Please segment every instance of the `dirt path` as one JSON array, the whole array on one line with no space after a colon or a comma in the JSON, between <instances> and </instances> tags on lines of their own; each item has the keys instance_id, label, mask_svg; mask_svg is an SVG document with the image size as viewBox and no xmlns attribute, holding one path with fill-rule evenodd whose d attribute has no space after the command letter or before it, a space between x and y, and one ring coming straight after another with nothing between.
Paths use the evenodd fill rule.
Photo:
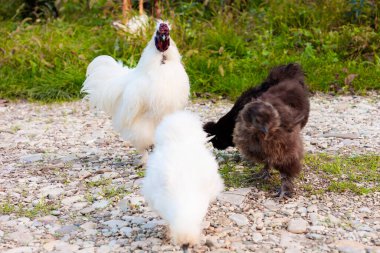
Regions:
<instances>
[{"instance_id":1,"label":"dirt path","mask_svg":"<svg viewBox=\"0 0 380 253\"><path fill-rule=\"evenodd\" d=\"M76 102L50 105L40 105L24 103L11 103L0 109L0 252L100 252L167 252L178 251L179 247L173 246L167 238L165 222L148 208L139 194L139 186L144 172L134 165L137 157L135 150L131 148L114 133L107 117L102 113L91 113L86 103ZM339 252L380 252L380 192L359 196L349 193L327 193L307 196L301 192L295 197L282 203L277 203L267 192L252 187L240 189L230 189L221 195L211 207L204 223L204 236L200 245L194 248L192 252ZM380 97L336 97L317 95L312 98L312 109L309 123L304 130L305 147L309 153L324 152L331 154L347 154L380 153ZM221 101L216 104L203 101L195 101L188 108L199 113L204 120L216 119L230 109L231 103ZM224 153L235 152L232 148Z\"/></svg>"}]
</instances>

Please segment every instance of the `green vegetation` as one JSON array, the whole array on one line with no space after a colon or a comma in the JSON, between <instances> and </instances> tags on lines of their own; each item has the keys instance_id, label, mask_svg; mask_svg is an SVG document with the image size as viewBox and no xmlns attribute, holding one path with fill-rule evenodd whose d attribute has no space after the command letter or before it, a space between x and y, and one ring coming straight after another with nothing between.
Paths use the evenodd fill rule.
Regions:
<instances>
[{"instance_id":1,"label":"green vegetation","mask_svg":"<svg viewBox=\"0 0 380 253\"><path fill-rule=\"evenodd\" d=\"M164 2L163 18L170 20L172 24L172 36L183 55L183 61L191 80L193 96L214 94L234 99L246 88L259 83L267 74L269 69L275 65L296 62L300 63L307 73L307 81L313 91L334 92L351 92L362 93L368 90L380 88L380 44L379 21L380 5L377 1L334 0L326 2L293 0L247 1L241 0L229 5L223 5L218 1L211 1L206 5L199 1L171 1L170 9ZM107 54L121 60L129 66L135 66L153 31L153 21L145 36L128 34L116 30L111 26L111 22L120 18L121 10L119 1L91 1L94 5L88 10L84 1L68 0L60 7L60 15L59 19L39 20L33 22L29 19L22 20L17 13L21 1L12 1L0 0L0 77L0 98L46 101L63 101L81 98L80 88L84 80L86 67L91 60L98 55Z\"/></svg>"},{"instance_id":2,"label":"green vegetation","mask_svg":"<svg viewBox=\"0 0 380 253\"><path fill-rule=\"evenodd\" d=\"M365 194L376 191L380 191L380 156L375 154L352 156L335 156L324 154L309 154L305 156L304 165L304 169L297 181L300 189L304 192L312 194L321 194L326 191L339 192L351 191L356 194ZM255 182L251 181L251 174L259 171L263 165L257 165L253 166L246 162L239 162L239 166L234 160L228 160L220 166L220 171L227 187L245 187L250 186L254 183L262 190L270 191L281 185L278 173L273 170L271 178L267 181L259 180Z\"/></svg>"},{"instance_id":3,"label":"green vegetation","mask_svg":"<svg viewBox=\"0 0 380 253\"><path fill-rule=\"evenodd\" d=\"M16 204L12 203L11 200L7 200L4 202L0 203L0 215L10 214L14 213L18 216L23 217L34 218L38 216L41 216L46 215L51 213L51 211L59 209L59 205L55 203L53 203L44 199L40 199L40 200L36 205L32 206L28 206L24 203L20 203Z\"/></svg>"}]
</instances>

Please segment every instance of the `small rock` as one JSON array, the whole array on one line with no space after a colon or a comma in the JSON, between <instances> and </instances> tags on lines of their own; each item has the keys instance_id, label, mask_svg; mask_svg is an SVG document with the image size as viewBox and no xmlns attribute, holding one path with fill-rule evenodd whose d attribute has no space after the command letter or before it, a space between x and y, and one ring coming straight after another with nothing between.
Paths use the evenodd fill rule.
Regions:
<instances>
[{"instance_id":1,"label":"small rock","mask_svg":"<svg viewBox=\"0 0 380 253\"><path fill-rule=\"evenodd\" d=\"M125 198L121 200L118 205L121 211L126 212L128 212L129 208L129 200L126 198Z\"/></svg>"},{"instance_id":2,"label":"small rock","mask_svg":"<svg viewBox=\"0 0 380 253\"><path fill-rule=\"evenodd\" d=\"M371 213L371 210L367 207L363 207L359 209L359 212L364 213Z\"/></svg>"},{"instance_id":3,"label":"small rock","mask_svg":"<svg viewBox=\"0 0 380 253\"><path fill-rule=\"evenodd\" d=\"M34 249L30 247L19 247L15 248L8 250L2 253L30 253L35 252L35 249Z\"/></svg>"},{"instance_id":4,"label":"small rock","mask_svg":"<svg viewBox=\"0 0 380 253\"><path fill-rule=\"evenodd\" d=\"M20 157L21 162L28 163L36 162L39 161L43 160L43 154L39 153L37 154L31 154L23 156Z\"/></svg>"},{"instance_id":5,"label":"small rock","mask_svg":"<svg viewBox=\"0 0 380 253\"><path fill-rule=\"evenodd\" d=\"M48 216L45 216L35 219L39 222L46 225L47 224L52 224L57 222L58 220L59 219L55 216L51 215L46 215Z\"/></svg>"},{"instance_id":6,"label":"small rock","mask_svg":"<svg viewBox=\"0 0 380 253\"><path fill-rule=\"evenodd\" d=\"M119 220L110 220L103 223L112 228L120 228L124 227L129 224L128 223L127 221Z\"/></svg>"},{"instance_id":7,"label":"small rock","mask_svg":"<svg viewBox=\"0 0 380 253\"><path fill-rule=\"evenodd\" d=\"M321 240L325 237L324 236L319 234L314 233L310 233L306 235L306 238L313 240Z\"/></svg>"},{"instance_id":8,"label":"small rock","mask_svg":"<svg viewBox=\"0 0 380 253\"><path fill-rule=\"evenodd\" d=\"M120 232L126 236L126 237L130 237L132 233L133 229L129 227L122 227L120 230Z\"/></svg>"},{"instance_id":9,"label":"small rock","mask_svg":"<svg viewBox=\"0 0 380 253\"><path fill-rule=\"evenodd\" d=\"M334 215L330 214L328 214L328 220L333 224L339 224L340 223L340 219L336 218Z\"/></svg>"},{"instance_id":10,"label":"small rock","mask_svg":"<svg viewBox=\"0 0 380 253\"><path fill-rule=\"evenodd\" d=\"M97 201L92 204L92 207L96 209L102 209L108 206L109 202L108 200L99 200L101 201Z\"/></svg>"},{"instance_id":11,"label":"small rock","mask_svg":"<svg viewBox=\"0 0 380 253\"><path fill-rule=\"evenodd\" d=\"M275 211L279 209L279 207L277 203L271 199L266 200L263 204L264 206L265 207L270 210Z\"/></svg>"},{"instance_id":12,"label":"small rock","mask_svg":"<svg viewBox=\"0 0 380 253\"><path fill-rule=\"evenodd\" d=\"M345 253L365 253L366 251L365 246L362 244L358 242L349 240L340 240L334 243L335 246L340 252Z\"/></svg>"},{"instance_id":13,"label":"small rock","mask_svg":"<svg viewBox=\"0 0 380 253\"><path fill-rule=\"evenodd\" d=\"M135 196L135 197L130 198L130 205L135 206L140 206L143 202L144 204L144 198L139 196Z\"/></svg>"},{"instance_id":14,"label":"small rock","mask_svg":"<svg viewBox=\"0 0 380 253\"><path fill-rule=\"evenodd\" d=\"M30 231L25 229L11 233L7 234L6 238L17 242L21 244L26 245L33 241L33 237Z\"/></svg>"},{"instance_id":15,"label":"small rock","mask_svg":"<svg viewBox=\"0 0 380 253\"><path fill-rule=\"evenodd\" d=\"M0 218L0 223L9 221L10 217L9 215L1 215Z\"/></svg>"},{"instance_id":16,"label":"small rock","mask_svg":"<svg viewBox=\"0 0 380 253\"><path fill-rule=\"evenodd\" d=\"M307 212L310 213L317 213L318 208L317 207L316 205L311 205L307 208Z\"/></svg>"},{"instance_id":17,"label":"small rock","mask_svg":"<svg viewBox=\"0 0 380 253\"><path fill-rule=\"evenodd\" d=\"M65 206L70 206L76 202L78 202L82 200L83 200L83 196L69 196L71 197L67 197L62 200L62 204Z\"/></svg>"},{"instance_id":18,"label":"small rock","mask_svg":"<svg viewBox=\"0 0 380 253\"><path fill-rule=\"evenodd\" d=\"M235 222L238 226L244 226L248 224L249 224L249 220L248 219L245 215L241 214L237 214L235 213L231 215L230 214L229 219L230 219Z\"/></svg>"},{"instance_id":19,"label":"small rock","mask_svg":"<svg viewBox=\"0 0 380 253\"><path fill-rule=\"evenodd\" d=\"M237 190L223 192L217 196L217 199L222 202L226 202L234 205L239 206L243 203L247 195L250 191L250 189L248 188L242 188L240 189L235 189Z\"/></svg>"},{"instance_id":20,"label":"small rock","mask_svg":"<svg viewBox=\"0 0 380 253\"><path fill-rule=\"evenodd\" d=\"M288 230L289 232L298 234L305 233L307 229L308 223L308 222L301 218L297 218L289 221L288 226Z\"/></svg>"},{"instance_id":21,"label":"small rock","mask_svg":"<svg viewBox=\"0 0 380 253\"><path fill-rule=\"evenodd\" d=\"M48 251L52 251L55 250L65 252L75 251L78 250L79 246L71 244L68 243L60 240L53 240L43 245L43 248Z\"/></svg>"},{"instance_id":22,"label":"small rock","mask_svg":"<svg viewBox=\"0 0 380 253\"><path fill-rule=\"evenodd\" d=\"M299 248L295 247L290 247L286 249L284 253L301 253L301 250Z\"/></svg>"},{"instance_id":23,"label":"small rock","mask_svg":"<svg viewBox=\"0 0 380 253\"><path fill-rule=\"evenodd\" d=\"M86 230L91 229L95 229L97 226L97 224L93 222L89 221L90 222L87 222L83 224L80 226L81 228Z\"/></svg>"},{"instance_id":24,"label":"small rock","mask_svg":"<svg viewBox=\"0 0 380 253\"><path fill-rule=\"evenodd\" d=\"M256 243L261 242L263 239L262 235L260 234L262 233L254 232L252 235L252 240Z\"/></svg>"},{"instance_id":25,"label":"small rock","mask_svg":"<svg viewBox=\"0 0 380 253\"><path fill-rule=\"evenodd\" d=\"M84 215L87 214L88 214L95 211L95 208L91 206L89 207L87 207L81 210L80 209L80 213Z\"/></svg>"},{"instance_id":26,"label":"small rock","mask_svg":"<svg viewBox=\"0 0 380 253\"><path fill-rule=\"evenodd\" d=\"M314 226L318 225L319 221L319 217L317 213L309 213L309 217L312 224Z\"/></svg>"},{"instance_id":27,"label":"small rock","mask_svg":"<svg viewBox=\"0 0 380 253\"><path fill-rule=\"evenodd\" d=\"M78 227L74 225L66 225L64 226L63 226L59 229L55 231L58 234L62 235L69 234L73 232L78 230Z\"/></svg>"},{"instance_id":28,"label":"small rock","mask_svg":"<svg viewBox=\"0 0 380 253\"><path fill-rule=\"evenodd\" d=\"M4 232L0 230L0 238L4 236Z\"/></svg>"},{"instance_id":29,"label":"small rock","mask_svg":"<svg viewBox=\"0 0 380 253\"><path fill-rule=\"evenodd\" d=\"M325 230L325 227L323 226L310 226L309 229L311 232L321 232Z\"/></svg>"}]
</instances>

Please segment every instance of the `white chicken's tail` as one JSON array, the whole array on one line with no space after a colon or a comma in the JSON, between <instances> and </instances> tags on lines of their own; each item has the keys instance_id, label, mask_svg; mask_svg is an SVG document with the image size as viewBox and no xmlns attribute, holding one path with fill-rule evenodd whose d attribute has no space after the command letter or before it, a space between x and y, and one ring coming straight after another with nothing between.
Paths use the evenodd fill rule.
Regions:
<instances>
[{"instance_id":1,"label":"white chicken's tail","mask_svg":"<svg viewBox=\"0 0 380 253\"><path fill-rule=\"evenodd\" d=\"M81 92L87 93L86 97L90 102L91 106L104 111L111 116L115 113L116 108L119 103L125 84L120 77L131 70L124 66L120 63L116 62L112 57L104 55L97 57L89 64L86 75L86 79L81 90Z\"/></svg>"}]
</instances>

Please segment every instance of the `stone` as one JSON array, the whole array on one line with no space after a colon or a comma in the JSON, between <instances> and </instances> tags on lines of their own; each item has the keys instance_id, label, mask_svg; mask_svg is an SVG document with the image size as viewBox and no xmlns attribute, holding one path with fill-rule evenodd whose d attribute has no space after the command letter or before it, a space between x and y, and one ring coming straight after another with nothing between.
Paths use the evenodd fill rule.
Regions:
<instances>
[{"instance_id":1,"label":"stone","mask_svg":"<svg viewBox=\"0 0 380 253\"><path fill-rule=\"evenodd\" d=\"M364 213L371 213L372 211L367 207L363 207L359 209L359 212Z\"/></svg>"},{"instance_id":2,"label":"stone","mask_svg":"<svg viewBox=\"0 0 380 253\"><path fill-rule=\"evenodd\" d=\"M0 218L0 223L1 223L9 221L10 217L9 215L1 215Z\"/></svg>"},{"instance_id":3,"label":"stone","mask_svg":"<svg viewBox=\"0 0 380 253\"><path fill-rule=\"evenodd\" d=\"M2 253L30 253L35 252L35 248L29 247L16 247L18 248L13 248L5 251Z\"/></svg>"},{"instance_id":4,"label":"stone","mask_svg":"<svg viewBox=\"0 0 380 253\"><path fill-rule=\"evenodd\" d=\"M310 234L306 234L306 238L313 240L321 240L325 237L323 235L314 233L308 233Z\"/></svg>"},{"instance_id":5,"label":"stone","mask_svg":"<svg viewBox=\"0 0 380 253\"><path fill-rule=\"evenodd\" d=\"M46 215L48 216L45 216L35 219L39 222L45 225L48 224L52 224L57 222L58 220L59 219L55 216L51 215Z\"/></svg>"},{"instance_id":6,"label":"stone","mask_svg":"<svg viewBox=\"0 0 380 253\"><path fill-rule=\"evenodd\" d=\"M234 222L239 226L244 226L249 224L249 220L248 219L245 215L241 214L234 213L229 216L229 220L230 219Z\"/></svg>"},{"instance_id":7,"label":"stone","mask_svg":"<svg viewBox=\"0 0 380 253\"><path fill-rule=\"evenodd\" d=\"M335 241L334 245L340 252L345 253L366 253L366 247L362 244L358 242L349 240L340 240L336 242Z\"/></svg>"},{"instance_id":8,"label":"stone","mask_svg":"<svg viewBox=\"0 0 380 253\"><path fill-rule=\"evenodd\" d=\"M52 251L55 250L64 252L77 251L79 248L79 246L72 244L70 244L64 241L60 240L53 240L43 245L43 248L48 251Z\"/></svg>"},{"instance_id":9,"label":"stone","mask_svg":"<svg viewBox=\"0 0 380 253\"><path fill-rule=\"evenodd\" d=\"M25 155L20 157L20 161L26 163L31 163L43 160L43 154L39 153L35 154L33 154Z\"/></svg>"},{"instance_id":10,"label":"stone","mask_svg":"<svg viewBox=\"0 0 380 253\"><path fill-rule=\"evenodd\" d=\"M129 227L122 227L120 230L121 233L127 237L130 237L132 233L133 229Z\"/></svg>"},{"instance_id":11,"label":"stone","mask_svg":"<svg viewBox=\"0 0 380 253\"><path fill-rule=\"evenodd\" d=\"M319 217L317 213L309 213L309 217L311 222L313 226L315 226L319 224Z\"/></svg>"},{"instance_id":12,"label":"stone","mask_svg":"<svg viewBox=\"0 0 380 253\"><path fill-rule=\"evenodd\" d=\"M291 219L288 224L288 228L287 228L289 232L298 234L305 233L306 233L307 228L308 224L308 222L301 218L294 218L296 219Z\"/></svg>"},{"instance_id":13,"label":"stone","mask_svg":"<svg viewBox=\"0 0 380 253\"><path fill-rule=\"evenodd\" d=\"M110 220L105 222L104 223L104 224L112 228L120 228L124 227L129 224L129 222L121 220Z\"/></svg>"},{"instance_id":14,"label":"stone","mask_svg":"<svg viewBox=\"0 0 380 253\"><path fill-rule=\"evenodd\" d=\"M261 242L263 239L262 235L260 234L262 233L254 232L252 235L252 240L256 243Z\"/></svg>"},{"instance_id":15,"label":"stone","mask_svg":"<svg viewBox=\"0 0 380 253\"><path fill-rule=\"evenodd\" d=\"M78 211L79 209L79 211L84 209L88 204L87 202L77 202L73 204L72 204L71 208L76 211Z\"/></svg>"},{"instance_id":16,"label":"stone","mask_svg":"<svg viewBox=\"0 0 380 253\"><path fill-rule=\"evenodd\" d=\"M64 206L70 206L74 204L75 202L79 202L79 201L83 200L83 196L74 195L76 196L72 196L64 198L61 202Z\"/></svg>"},{"instance_id":17,"label":"stone","mask_svg":"<svg viewBox=\"0 0 380 253\"><path fill-rule=\"evenodd\" d=\"M65 192L65 190L63 188L57 187L53 185L52 186L48 186L41 189L40 192L39 196L42 197L48 197L50 199L59 199L57 198Z\"/></svg>"},{"instance_id":18,"label":"stone","mask_svg":"<svg viewBox=\"0 0 380 253\"><path fill-rule=\"evenodd\" d=\"M85 215L91 213L95 211L95 208L91 206L89 207L87 207L79 211L81 214Z\"/></svg>"},{"instance_id":19,"label":"stone","mask_svg":"<svg viewBox=\"0 0 380 253\"><path fill-rule=\"evenodd\" d=\"M74 225L65 225L63 226L54 232L56 232L58 234L63 235L72 233L78 230L78 227Z\"/></svg>"},{"instance_id":20,"label":"stone","mask_svg":"<svg viewBox=\"0 0 380 253\"><path fill-rule=\"evenodd\" d=\"M119 201L121 202L118 203L118 207L119 207L121 211L126 212L130 211L129 210L129 200L126 198L123 199Z\"/></svg>"},{"instance_id":21,"label":"stone","mask_svg":"<svg viewBox=\"0 0 380 253\"><path fill-rule=\"evenodd\" d=\"M90 229L95 229L97 226L97 224L93 222L90 221L85 223L81 225L80 224L80 228L87 230Z\"/></svg>"},{"instance_id":22,"label":"stone","mask_svg":"<svg viewBox=\"0 0 380 253\"><path fill-rule=\"evenodd\" d=\"M307 208L307 212L310 213L317 213L318 208L317 207L316 205L311 205Z\"/></svg>"},{"instance_id":23,"label":"stone","mask_svg":"<svg viewBox=\"0 0 380 253\"><path fill-rule=\"evenodd\" d=\"M4 233L1 229L0 232L0 240L4 235Z\"/></svg>"},{"instance_id":24,"label":"stone","mask_svg":"<svg viewBox=\"0 0 380 253\"><path fill-rule=\"evenodd\" d=\"M109 202L108 200L99 200L101 201L97 201L92 204L92 207L96 209L102 209L108 206Z\"/></svg>"},{"instance_id":25,"label":"stone","mask_svg":"<svg viewBox=\"0 0 380 253\"><path fill-rule=\"evenodd\" d=\"M311 232L321 232L325 230L325 227L323 226L310 226L309 229Z\"/></svg>"},{"instance_id":26,"label":"stone","mask_svg":"<svg viewBox=\"0 0 380 253\"><path fill-rule=\"evenodd\" d=\"M6 237L7 239L15 241L18 243L23 244L21 245L26 245L33 241L33 236L31 232L29 230L25 229L21 229L12 233L7 234Z\"/></svg>"},{"instance_id":27,"label":"stone","mask_svg":"<svg viewBox=\"0 0 380 253\"><path fill-rule=\"evenodd\" d=\"M234 205L239 206L243 203L250 190L249 188L240 188L242 189L238 189L231 191L227 191L223 192L217 196L217 200L218 200L222 202L226 202Z\"/></svg>"},{"instance_id":28,"label":"stone","mask_svg":"<svg viewBox=\"0 0 380 253\"><path fill-rule=\"evenodd\" d=\"M339 224L340 223L340 219L336 218L334 215L330 214L328 214L328 220L333 224Z\"/></svg>"},{"instance_id":29,"label":"stone","mask_svg":"<svg viewBox=\"0 0 380 253\"><path fill-rule=\"evenodd\" d=\"M346 139L356 139L360 138L360 136L356 134L345 133L341 133L332 132L324 134L323 133L322 137L328 138L330 137Z\"/></svg>"},{"instance_id":30,"label":"stone","mask_svg":"<svg viewBox=\"0 0 380 253\"><path fill-rule=\"evenodd\" d=\"M145 201L143 197L137 196L130 198L129 201L131 206L140 206Z\"/></svg>"},{"instance_id":31,"label":"stone","mask_svg":"<svg viewBox=\"0 0 380 253\"><path fill-rule=\"evenodd\" d=\"M279 208L278 202L277 204L274 200L271 199L266 200L263 204L263 206L272 211L277 211Z\"/></svg>"}]
</instances>

